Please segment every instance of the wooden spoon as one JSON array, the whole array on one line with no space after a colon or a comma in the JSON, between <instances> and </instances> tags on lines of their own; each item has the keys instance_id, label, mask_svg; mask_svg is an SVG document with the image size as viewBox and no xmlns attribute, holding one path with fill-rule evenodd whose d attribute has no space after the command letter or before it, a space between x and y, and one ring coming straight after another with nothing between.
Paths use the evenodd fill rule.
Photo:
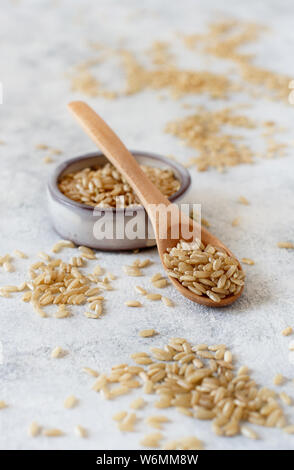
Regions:
<instances>
[{"instance_id":1,"label":"wooden spoon","mask_svg":"<svg viewBox=\"0 0 294 470\"><path fill-rule=\"evenodd\" d=\"M134 190L143 206L145 207L152 224L155 233L158 251L165 270L167 270L163 261L163 256L167 249L173 247L178 243L179 239L172 238L173 229L178 228L180 234L190 232L195 228L195 222L182 212L161 193L148 178L132 155L111 128L98 116L96 112L85 103L81 101L70 102L68 107L78 120L86 132L123 176ZM181 294L193 301L206 306L213 307L222 307L233 303L241 294L244 288L237 294L226 297L219 302L215 302L206 296L200 296L195 294L185 287L176 279L169 277L172 284L179 290ZM158 204L162 205L163 211L167 208L179 216L180 226L178 221L173 223L171 218L168 219L168 236L164 238L160 237L160 214L158 217ZM201 229L201 239L204 245L211 244L225 250L229 256L234 256L228 248L219 240L203 227ZM189 242L193 240L191 237L184 239ZM239 269L242 270L239 262Z\"/></svg>"}]
</instances>

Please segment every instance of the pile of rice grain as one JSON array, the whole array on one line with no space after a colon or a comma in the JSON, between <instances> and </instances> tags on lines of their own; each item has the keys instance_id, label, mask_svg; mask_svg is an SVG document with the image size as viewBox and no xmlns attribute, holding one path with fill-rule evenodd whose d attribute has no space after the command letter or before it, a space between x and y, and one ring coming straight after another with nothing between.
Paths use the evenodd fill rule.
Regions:
<instances>
[{"instance_id":1,"label":"pile of rice grain","mask_svg":"<svg viewBox=\"0 0 294 470\"><path fill-rule=\"evenodd\" d=\"M176 247L167 250L164 256L164 263L168 270L168 276L175 278L192 292L200 296L206 296L217 303L222 299L231 295L235 295L239 293L244 285L245 273L240 269L238 260L230 256L223 249L209 245L206 246L202 243L196 240L193 245L188 244L183 241L179 242Z\"/></svg>"},{"instance_id":2,"label":"pile of rice grain","mask_svg":"<svg viewBox=\"0 0 294 470\"><path fill-rule=\"evenodd\" d=\"M225 131L228 126L240 129L254 129L257 125L244 114L236 114L232 108L226 107L217 111L208 110L203 107L199 107L193 114L170 122L166 126L165 131L179 138L187 146L198 150L198 156L190 159L190 164L197 166L198 171L205 171L210 168L215 168L221 171L225 168L234 166L245 163L249 164L253 162L253 152L241 139L237 139L234 135Z\"/></svg>"},{"instance_id":3,"label":"pile of rice grain","mask_svg":"<svg viewBox=\"0 0 294 470\"><path fill-rule=\"evenodd\" d=\"M192 346L185 338L171 338L168 344L162 348L152 347L150 356L147 352L138 352L130 355L138 366L123 364L113 366L110 374L101 374L92 387L97 392L101 392L105 399L111 399L123 394L128 394L135 388L143 387L144 394L155 394L158 398L153 405L158 409L174 407L180 412L193 418L212 421L212 429L216 435L230 437L235 435L242 434L247 438L258 439L256 432L243 423L250 423L263 426L283 428L284 432L290 432L293 427L288 425L282 408L277 395L274 391L264 387L259 387L251 377L247 366L242 366L236 373L232 354L224 344L199 344ZM131 427L129 421L130 414L120 411L119 416L114 416L120 430L125 431L134 431L137 419L133 413ZM168 417L160 414L160 425L155 427L162 430L162 425L169 421ZM150 417L145 422L153 426Z\"/></svg>"},{"instance_id":4,"label":"pile of rice grain","mask_svg":"<svg viewBox=\"0 0 294 470\"><path fill-rule=\"evenodd\" d=\"M123 207L140 204L135 194L132 189L119 172L109 163L97 169L85 168L80 171L63 175L60 180L58 185L61 192L67 197L77 202L92 206L107 207ZM159 168L142 165L140 165L142 169L148 177L163 194L168 197L177 192L180 187L180 181L176 179L172 170L167 168Z\"/></svg>"},{"instance_id":5,"label":"pile of rice grain","mask_svg":"<svg viewBox=\"0 0 294 470\"><path fill-rule=\"evenodd\" d=\"M47 317L44 307L51 305L55 305L59 308L54 314L54 318L65 318L71 315L68 309L68 305L82 305L87 304L87 308L91 311L84 313L89 318L99 318L103 312L103 304L104 298L100 293L106 290L112 290L110 274L101 278L101 268L96 266L91 274L82 273L79 268L83 267L86 262L84 258L93 259L94 253L89 249L85 247L79 247L88 251L81 251L81 256L77 257L73 257L69 263L58 259L53 259L44 252L42 257L47 261L38 261L32 264L29 269L29 282L24 281L20 286L5 286L0 289L0 294L4 296L8 296L12 293L23 292L22 301L31 303L36 313L42 317ZM61 246L68 246L69 242L63 240L54 245L53 250L57 250Z\"/></svg>"}]
</instances>

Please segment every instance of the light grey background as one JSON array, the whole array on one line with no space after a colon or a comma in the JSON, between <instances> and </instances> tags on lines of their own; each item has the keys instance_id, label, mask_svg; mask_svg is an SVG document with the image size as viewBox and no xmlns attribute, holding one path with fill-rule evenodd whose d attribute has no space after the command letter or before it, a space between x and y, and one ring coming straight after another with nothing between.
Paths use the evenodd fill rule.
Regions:
<instances>
[{"instance_id":1,"label":"light grey background","mask_svg":"<svg viewBox=\"0 0 294 470\"><path fill-rule=\"evenodd\" d=\"M280 372L289 379L282 389L294 396L293 363L288 355L288 339L281 336L280 331L287 325L293 325L293 252L278 249L275 244L281 240L294 241L293 228L293 152L291 147L286 158L259 161L252 165L236 167L221 175L214 171L198 173L192 168L193 186L191 202L202 202L204 215L211 223L211 230L240 257L251 257L257 262L254 267L245 267L248 276L246 289L241 299L233 307L220 310L207 309L182 298L170 287L165 292L177 304L173 310L145 300L143 309L128 309L122 305L124 300L137 297L132 288L138 280L122 276L122 266L133 261L134 254L98 253L99 263L116 274L115 291L107 293L106 314L100 321L91 321L83 316L83 308L76 308L73 317L65 320L41 319L33 313L31 306L21 302L19 297L0 300L0 340L3 346L3 362L0 366L0 399L6 400L10 407L0 411L0 448L5 449L111 449L137 448L144 433L143 421L138 424L138 432L121 435L110 418L115 410L125 409L133 397L107 402L90 390L92 379L80 372L83 365L106 371L115 363L128 361L129 353L165 343L170 336L184 336L193 342L224 343L231 347L239 365L246 364L252 369L254 378L262 385L271 387L274 374ZM39 250L49 250L58 237L51 228L46 209L45 186L50 166L43 163L43 153L34 149L36 144L45 143L63 150L62 156L54 158L56 162L96 149L65 109L68 101L85 97L72 93L67 75L75 65L95 55L88 45L89 41L100 42L113 47L122 46L141 53L155 40L175 41L179 52L179 64L197 68L197 56L187 52L175 38L177 32L193 33L205 30L205 24L218 16L218 12L244 19L262 22L273 29L257 43L246 49L257 53L256 63L294 77L293 62L293 4L289 1L182 1L88 0L78 1L2 0L0 20L0 79L3 83L4 101L0 108L0 139L7 143L1 147L0 234L1 255L18 248L30 254L30 260L15 260L16 272L9 274L0 269L0 285L12 284L23 279L27 268ZM183 162L196 153L180 145L179 141L162 131L168 120L191 113L181 106L181 101L158 100L158 92L146 91L140 94L111 101L96 97L88 100L114 128L129 147L175 155ZM193 435L204 441L206 449L293 449L293 437L274 429L256 429L262 438L254 443L243 437L229 438L215 437L208 422L195 421L169 409L170 422L163 433L168 439ZM293 140L293 107L259 98L247 114L261 120L272 119L289 128L281 139ZM27 438L27 427L34 419L44 426L59 427L67 434L61 438ZM142 257L151 257L154 261L141 283L149 287L148 278L160 269L156 250L142 253ZM123 82L116 66L113 71L102 71L110 87ZM152 340L138 338L138 331L149 326L157 329L161 335ZM63 401L72 392L81 400L79 406L73 410L63 409ZM52 360L49 353L57 344L68 350L68 356L59 360ZM82 440L73 435L73 428L78 423L89 429L89 439ZM182 103L211 104L207 96L184 97ZM235 201L241 193L252 202L247 208ZM236 215L242 218L240 227L232 228L230 223ZM240 95L237 102L254 102L246 95ZM252 149L259 148L259 139L251 138ZM151 405L140 413L140 417L153 412ZM208 65L217 68L219 63L210 57ZM290 407L287 414L293 423L293 411Z\"/></svg>"}]
</instances>

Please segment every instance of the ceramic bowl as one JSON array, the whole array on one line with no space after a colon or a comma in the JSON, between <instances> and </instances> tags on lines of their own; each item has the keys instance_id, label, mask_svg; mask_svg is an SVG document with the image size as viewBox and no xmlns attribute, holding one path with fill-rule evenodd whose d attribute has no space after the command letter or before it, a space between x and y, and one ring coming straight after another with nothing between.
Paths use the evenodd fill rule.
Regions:
<instances>
[{"instance_id":1,"label":"ceramic bowl","mask_svg":"<svg viewBox=\"0 0 294 470\"><path fill-rule=\"evenodd\" d=\"M95 152L73 158L65 161L58 166L50 177L47 188L49 211L54 228L61 237L72 241L78 245L83 245L100 250L119 251L150 247L156 244L153 231L146 212L142 206L132 206L126 210L122 208L96 208L73 201L59 191L58 182L62 175L80 170L86 167L100 167L109 161L101 152ZM171 168L180 182L180 189L168 199L174 203L188 202L187 197L191 182L189 171L178 163L162 156L151 153L136 151L131 151L138 162L145 165L164 168ZM134 225L137 223L140 228L144 227L144 234L132 239L121 229L129 223Z\"/></svg>"}]
</instances>

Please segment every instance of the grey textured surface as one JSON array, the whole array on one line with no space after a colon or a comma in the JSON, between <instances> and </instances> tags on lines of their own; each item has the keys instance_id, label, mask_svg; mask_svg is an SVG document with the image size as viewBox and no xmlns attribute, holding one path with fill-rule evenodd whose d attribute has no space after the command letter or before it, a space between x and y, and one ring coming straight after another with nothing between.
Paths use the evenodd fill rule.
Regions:
<instances>
[{"instance_id":1,"label":"grey textured surface","mask_svg":"<svg viewBox=\"0 0 294 470\"><path fill-rule=\"evenodd\" d=\"M107 293L106 314L100 321L90 321L82 315L83 309L75 309L74 316L67 320L40 319L18 298L0 299L0 338L4 355L0 369L0 399L6 400L10 407L0 411L0 449L110 449L137 448L145 427L141 421L135 434L121 434L110 419L114 411L127 408L130 396L108 403L90 389L91 379L80 371L84 365L103 371L115 363L127 361L131 352L148 349L150 344L161 345L171 336L183 336L194 342L225 343L230 346L240 365L246 363L253 371L253 377L262 385L271 386L274 374L279 371L288 378L282 389L294 396L293 358L288 357L288 340L279 333L286 325L293 325L293 252L276 248L277 240L293 240L294 187L293 182L294 161L291 149L284 159L260 160L254 165L238 167L222 175L212 171L200 174L192 170L194 184L192 202L202 202L205 217L211 221L213 231L240 257L252 257L257 265L245 268L248 275L246 291L238 303L224 310L209 310L185 300L169 287L165 292L175 301L176 307L171 310L145 301L142 309L126 309L121 304L125 299L136 297L131 287L138 281L123 277L121 267L133 260L130 254L98 253L99 263L116 274L115 291ZM142 52L155 39L172 40L177 32L197 32L221 9L223 13L268 24L273 30L258 45L258 63L294 77L292 56L294 39L293 24L294 7L291 1L226 1L222 7L218 1L195 2L191 0L173 1L150 0L142 6L136 0L60 1L2 0L0 22L0 67L5 101L0 110L0 138L7 143L1 147L0 234L1 255L18 248L30 254L30 260L15 260L16 271L10 274L0 271L0 285L21 282L28 266L39 250L48 250L58 238L51 228L46 209L45 185L50 166L43 163L42 152L35 150L35 144L46 143L63 151L63 155L55 158L56 162L96 149L66 111L66 102L84 96L71 93L67 74L75 64L93 56L88 41L101 42L111 46L122 45ZM162 131L168 120L187 113L176 100L159 101L157 93L147 91L139 95L112 101L97 98L88 100L115 129L129 147L174 155L183 160L195 153L180 146L178 141ZM262 438L254 443L243 437L216 438L207 422L197 422L170 410L171 423L167 425L163 435L173 438L194 434L203 441L207 449L293 449L293 438L275 429L256 429ZM258 99L251 114L260 119L273 118L289 128L288 139L293 125L293 107ZM59 427L67 434L61 438L27 438L27 426L34 420L45 426ZM148 287L148 278L160 268L156 250L142 253L142 257L151 257L154 261L142 283ZM152 340L138 338L139 329L154 327L161 334ZM64 410L63 401L72 392L81 402L74 410ZM79 423L89 429L89 438L82 440L73 435L73 426ZM50 359L50 352L58 344L68 351L67 357L57 360ZM207 97L184 97L183 102L206 103ZM247 208L235 201L241 193L252 202ZM231 228L231 220L238 215L242 218L240 227ZM189 55L182 59L194 66ZM293 410L289 408L287 415L294 420ZM139 415L144 416L152 410L151 406Z\"/></svg>"}]
</instances>

